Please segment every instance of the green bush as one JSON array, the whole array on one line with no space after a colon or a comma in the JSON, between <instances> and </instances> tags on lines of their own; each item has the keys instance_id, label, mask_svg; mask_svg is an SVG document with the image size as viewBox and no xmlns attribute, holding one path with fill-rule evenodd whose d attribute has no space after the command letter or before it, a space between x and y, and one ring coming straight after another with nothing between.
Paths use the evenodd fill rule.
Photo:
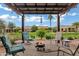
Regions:
<instances>
[{"instance_id":1,"label":"green bush","mask_svg":"<svg viewBox=\"0 0 79 59\"><path fill-rule=\"evenodd\" d=\"M41 29L36 31L37 36L41 38L42 39L45 35L45 30Z\"/></svg>"},{"instance_id":2,"label":"green bush","mask_svg":"<svg viewBox=\"0 0 79 59\"><path fill-rule=\"evenodd\" d=\"M73 37L68 37L68 40L73 40Z\"/></svg>"},{"instance_id":3,"label":"green bush","mask_svg":"<svg viewBox=\"0 0 79 59\"><path fill-rule=\"evenodd\" d=\"M33 25L31 29L33 31L31 32L36 32L37 29L38 31L38 27L34 25Z\"/></svg>"},{"instance_id":4,"label":"green bush","mask_svg":"<svg viewBox=\"0 0 79 59\"><path fill-rule=\"evenodd\" d=\"M45 37L46 37L47 40L53 39L55 37L50 33L46 33Z\"/></svg>"},{"instance_id":5,"label":"green bush","mask_svg":"<svg viewBox=\"0 0 79 59\"><path fill-rule=\"evenodd\" d=\"M45 36L47 40L51 39L51 36L47 34L46 36Z\"/></svg>"},{"instance_id":6,"label":"green bush","mask_svg":"<svg viewBox=\"0 0 79 59\"><path fill-rule=\"evenodd\" d=\"M35 39L35 35L36 37L35 32L29 32L29 34L30 38Z\"/></svg>"},{"instance_id":7,"label":"green bush","mask_svg":"<svg viewBox=\"0 0 79 59\"><path fill-rule=\"evenodd\" d=\"M62 36L61 39L62 40L65 38Z\"/></svg>"}]
</instances>

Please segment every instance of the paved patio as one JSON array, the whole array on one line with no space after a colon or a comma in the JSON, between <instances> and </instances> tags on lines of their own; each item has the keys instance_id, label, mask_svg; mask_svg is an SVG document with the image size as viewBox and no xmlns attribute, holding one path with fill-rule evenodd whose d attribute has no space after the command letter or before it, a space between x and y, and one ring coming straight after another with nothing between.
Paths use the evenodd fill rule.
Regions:
<instances>
[{"instance_id":1,"label":"paved patio","mask_svg":"<svg viewBox=\"0 0 79 59\"><path fill-rule=\"evenodd\" d=\"M36 50L35 45L35 41L30 42L33 44L29 45L28 46L25 42L24 46L26 49L24 53L20 52L21 53L17 53L17 56L57 56L57 52L52 52L55 50L59 49L58 48L55 41L53 41L55 40L51 41L46 40L46 51L44 52L40 52ZM79 40L74 40L70 42L70 46L73 47L72 49L74 52L75 48L79 42ZM0 56L4 56L5 54L5 50L1 44L0 42ZM60 56L64 55L62 54L64 53L60 52ZM77 56L79 56L78 52L76 55ZM48 51L50 48L52 51ZM65 56L68 56L66 53ZM65 49L64 49L64 50L68 51ZM51 42L51 44L49 43Z\"/></svg>"}]
</instances>

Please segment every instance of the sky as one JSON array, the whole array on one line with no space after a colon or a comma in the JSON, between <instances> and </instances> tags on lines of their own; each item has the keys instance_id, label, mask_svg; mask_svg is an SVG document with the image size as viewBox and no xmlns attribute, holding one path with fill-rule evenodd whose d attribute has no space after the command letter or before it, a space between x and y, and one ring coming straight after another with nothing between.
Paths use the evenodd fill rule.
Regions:
<instances>
[{"instance_id":1,"label":"sky","mask_svg":"<svg viewBox=\"0 0 79 59\"><path fill-rule=\"evenodd\" d=\"M1 3L0 6L0 19L4 20L6 23L7 24L9 23L7 22L12 22L17 26L21 26L21 15L19 15L13 11L4 4ZM50 21L48 19L48 14L26 14L25 17L25 26L34 26L32 25L41 26L50 26ZM63 14L60 18L60 24L63 25L72 25L72 23L77 22L79 22L79 4L74 8L70 9L70 11L69 11L65 14ZM52 21L52 27L57 26L57 20L56 16L58 15L53 15L52 13L52 18L53 16ZM41 16L42 18L42 25L40 22Z\"/></svg>"}]
</instances>

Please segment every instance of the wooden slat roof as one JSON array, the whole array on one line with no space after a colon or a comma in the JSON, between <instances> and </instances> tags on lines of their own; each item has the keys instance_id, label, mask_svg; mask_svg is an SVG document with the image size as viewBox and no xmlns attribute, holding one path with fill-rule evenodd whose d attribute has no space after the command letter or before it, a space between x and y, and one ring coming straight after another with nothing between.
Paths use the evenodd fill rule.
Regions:
<instances>
[{"instance_id":1,"label":"wooden slat roof","mask_svg":"<svg viewBox=\"0 0 79 59\"><path fill-rule=\"evenodd\" d=\"M76 6L78 4L74 3L4 3L13 10L20 14L63 14L71 9L71 8Z\"/></svg>"}]
</instances>

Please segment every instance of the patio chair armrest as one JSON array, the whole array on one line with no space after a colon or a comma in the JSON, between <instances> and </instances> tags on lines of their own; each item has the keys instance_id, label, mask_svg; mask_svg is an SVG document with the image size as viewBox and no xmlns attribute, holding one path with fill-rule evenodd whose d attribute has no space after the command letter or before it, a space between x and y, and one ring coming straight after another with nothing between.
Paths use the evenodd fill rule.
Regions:
<instances>
[{"instance_id":1,"label":"patio chair armrest","mask_svg":"<svg viewBox=\"0 0 79 59\"><path fill-rule=\"evenodd\" d=\"M72 52L71 48L63 46L64 47L60 47L60 50L64 53L66 53L70 55L73 55L73 50ZM66 50L68 51L65 51Z\"/></svg>"},{"instance_id":2,"label":"patio chair armrest","mask_svg":"<svg viewBox=\"0 0 79 59\"><path fill-rule=\"evenodd\" d=\"M13 45L13 47L17 47L21 46L24 47L23 44L15 44L17 45Z\"/></svg>"}]
</instances>

